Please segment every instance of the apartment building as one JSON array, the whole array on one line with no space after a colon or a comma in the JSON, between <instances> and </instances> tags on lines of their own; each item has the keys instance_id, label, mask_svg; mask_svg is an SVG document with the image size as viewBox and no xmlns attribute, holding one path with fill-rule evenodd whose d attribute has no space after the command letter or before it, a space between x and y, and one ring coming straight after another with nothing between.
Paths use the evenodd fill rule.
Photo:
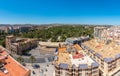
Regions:
<instances>
[{"instance_id":1,"label":"apartment building","mask_svg":"<svg viewBox=\"0 0 120 76\"><path fill-rule=\"evenodd\" d=\"M55 76L118 76L117 73L119 73L120 67L120 38L119 40L120 32L120 28L118 27L109 27L111 28L103 27L95 27L94 30L94 39L89 40L89 37L81 39L77 38L70 38L66 39L66 44L68 44L64 47L59 48L54 52L56 52L55 61ZM77 43L80 42L79 44Z\"/></svg>"},{"instance_id":2,"label":"apartment building","mask_svg":"<svg viewBox=\"0 0 120 76\"><path fill-rule=\"evenodd\" d=\"M95 27L94 30L94 37L96 38L103 39L106 33L107 32L102 32L105 31L109 28L105 27Z\"/></svg>"},{"instance_id":3,"label":"apartment building","mask_svg":"<svg viewBox=\"0 0 120 76\"><path fill-rule=\"evenodd\" d=\"M26 32L34 28L31 26L27 26L15 25L11 26L13 25L5 25L7 26L4 25L2 26L0 26L0 33L4 33L2 32L7 33L11 33L22 32Z\"/></svg>"},{"instance_id":4,"label":"apartment building","mask_svg":"<svg viewBox=\"0 0 120 76\"><path fill-rule=\"evenodd\" d=\"M85 42L81 44L81 46L86 54L92 58L99 63L99 67L101 76L113 76L117 73L119 72L120 68L120 48L119 48L120 46L119 41L120 43L119 34L118 36L119 32L120 29L117 27L118 28L114 27L107 28L107 31L106 28L100 28L99 26L99 29L100 29L99 31L95 29L97 29L98 29L98 27L96 28L95 28L94 34L95 32L95 37L98 37L91 40ZM101 34L104 34L102 33L106 34L106 36ZM98 33L97 32L101 31L102 32Z\"/></svg>"},{"instance_id":5,"label":"apartment building","mask_svg":"<svg viewBox=\"0 0 120 76\"><path fill-rule=\"evenodd\" d=\"M13 36L7 36L6 39L6 48L11 52L9 53L15 54L22 55L24 52L36 47L37 47L37 40L36 39L24 38L16 38Z\"/></svg>"},{"instance_id":6,"label":"apartment building","mask_svg":"<svg viewBox=\"0 0 120 76\"><path fill-rule=\"evenodd\" d=\"M6 51L6 49L1 46L0 47L0 76L31 76L31 71L23 66L11 57Z\"/></svg>"},{"instance_id":7,"label":"apartment building","mask_svg":"<svg viewBox=\"0 0 120 76\"><path fill-rule=\"evenodd\" d=\"M108 40L120 41L120 26L116 26L112 27L108 27L110 28L104 27L95 27L94 30L94 37L99 39L100 40L106 40L110 39Z\"/></svg>"},{"instance_id":8,"label":"apartment building","mask_svg":"<svg viewBox=\"0 0 120 76\"><path fill-rule=\"evenodd\" d=\"M61 47L57 49L55 55L56 53L55 60L55 76L99 76L99 68L98 70L99 64L97 62L92 59L86 54L84 52L81 47L77 44L74 45Z\"/></svg>"}]
</instances>

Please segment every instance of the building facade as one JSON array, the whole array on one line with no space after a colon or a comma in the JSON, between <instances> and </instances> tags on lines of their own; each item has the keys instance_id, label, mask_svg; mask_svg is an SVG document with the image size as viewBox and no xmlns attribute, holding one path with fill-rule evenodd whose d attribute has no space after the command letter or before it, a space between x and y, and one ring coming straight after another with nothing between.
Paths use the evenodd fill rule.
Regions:
<instances>
[{"instance_id":1,"label":"building facade","mask_svg":"<svg viewBox=\"0 0 120 76\"><path fill-rule=\"evenodd\" d=\"M87 64L80 64L79 67L77 67L74 65L71 67L69 67L69 64L66 64L62 63L58 65L55 65L55 76L99 76L99 71L98 67L99 67L97 63L93 63L92 66L88 66Z\"/></svg>"},{"instance_id":2,"label":"building facade","mask_svg":"<svg viewBox=\"0 0 120 76\"><path fill-rule=\"evenodd\" d=\"M85 54L84 53L78 44L76 45L75 43L75 45L68 47L71 48L72 46L72 49L64 48L66 47L59 48L56 50L56 54L57 54L55 58L55 76L99 76L99 64L95 61L89 57Z\"/></svg>"},{"instance_id":3,"label":"building facade","mask_svg":"<svg viewBox=\"0 0 120 76\"><path fill-rule=\"evenodd\" d=\"M55 76L120 76L116 74L119 73L120 67L120 48L119 50L120 44L119 45L120 39L119 38L120 30L119 32L120 28L118 27L112 27L108 28L104 27L95 27L94 30L94 36L95 38L90 40L88 39L82 42L78 47L81 47L83 52L84 58L80 59L79 60L79 61L76 61L76 59L73 59L70 61L69 60L69 53L70 55L72 51L73 52L75 53L71 55L76 55L75 52L77 51L75 51L76 48L74 47L75 49L69 49L68 53L69 51L68 55L63 53L66 53L65 49L62 49L63 54L59 53L62 51L59 49L58 48L59 52L55 51L58 52L55 54L58 54L56 58L55 56L55 60L60 63L56 63L55 66ZM74 45L77 43L78 44L77 42L74 43L74 41L77 41L78 39L68 39L66 40L67 44ZM89 56L94 62L90 63L92 64L90 66L89 61L90 59L85 58L85 56ZM83 60L87 60L87 63L84 62L84 64L79 62ZM111 40L110 41L110 42L107 41ZM75 64L78 63L78 65ZM61 54L62 56L59 55ZM76 56L74 57L76 58ZM70 65L71 64L73 65Z\"/></svg>"},{"instance_id":4,"label":"building facade","mask_svg":"<svg viewBox=\"0 0 120 76\"><path fill-rule=\"evenodd\" d=\"M25 68L24 66L19 63L6 52L6 49L1 46L0 47L0 76L31 76L31 73L30 69Z\"/></svg>"},{"instance_id":5,"label":"building facade","mask_svg":"<svg viewBox=\"0 0 120 76\"><path fill-rule=\"evenodd\" d=\"M16 38L13 36L7 36L6 39L6 48L11 52L9 53L21 55L26 51L31 50L33 48L37 47L37 40L33 39L25 38Z\"/></svg>"},{"instance_id":6,"label":"building facade","mask_svg":"<svg viewBox=\"0 0 120 76\"><path fill-rule=\"evenodd\" d=\"M96 38L101 41L98 41L95 39L86 42L81 44L81 48L82 47L84 52L90 57L94 59L95 61L99 63L100 75L101 76L113 76L117 74L119 72L120 68L120 54L119 50L120 50L119 48L120 46L118 42L120 41L119 36L119 32L120 28L118 27L112 27L105 29L107 28L96 27L94 30L94 34L95 38ZM105 43L109 40L112 40L107 44Z\"/></svg>"},{"instance_id":7,"label":"building facade","mask_svg":"<svg viewBox=\"0 0 120 76\"><path fill-rule=\"evenodd\" d=\"M101 71L100 72L101 76L114 76L114 74L118 72L120 68L120 54L117 54L114 59L112 58L103 58L102 55L101 55L98 53L97 53L93 50L86 46L82 44L82 47L87 54L88 55L92 58L96 60L99 64L99 68Z\"/></svg>"}]
</instances>

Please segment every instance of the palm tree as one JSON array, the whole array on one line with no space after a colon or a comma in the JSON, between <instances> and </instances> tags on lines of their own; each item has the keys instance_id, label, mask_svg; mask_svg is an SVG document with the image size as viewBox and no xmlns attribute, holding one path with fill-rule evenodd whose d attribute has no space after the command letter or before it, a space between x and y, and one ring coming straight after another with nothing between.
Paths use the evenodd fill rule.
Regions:
<instances>
[{"instance_id":1,"label":"palm tree","mask_svg":"<svg viewBox=\"0 0 120 76\"><path fill-rule=\"evenodd\" d=\"M36 60L34 56L30 56L30 59L29 57L31 64L32 62L32 66L35 61Z\"/></svg>"},{"instance_id":2,"label":"palm tree","mask_svg":"<svg viewBox=\"0 0 120 76\"><path fill-rule=\"evenodd\" d=\"M24 60L21 56L17 58L17 60L21 65L21 63L25 61Z\"/></svg>"}]
</instances>

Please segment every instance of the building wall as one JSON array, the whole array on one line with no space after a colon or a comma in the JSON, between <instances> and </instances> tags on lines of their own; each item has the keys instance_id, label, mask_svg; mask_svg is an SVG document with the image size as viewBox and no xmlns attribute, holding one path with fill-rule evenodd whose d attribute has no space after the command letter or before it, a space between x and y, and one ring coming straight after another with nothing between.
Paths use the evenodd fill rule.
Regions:
<instances>
[{"instance_id":1,"label":"building wall","mask_svg":"<svg viewBox=\"0 0 120 76\"><path fill-rule=\"evenodd\" d=\"M99 71L98 67L93 67L95 68L89 67L86 69L79 69L77 66L75 69L71 68L65 69L61 69L57 64L55 67L55 76L99 76Z\"/></svg>"},{"instance_id":2,"label":"building wall","mask_svg":"<svg viewBox=\"0 0 120 76\"><path fill-rule=\"evenodd\" d=\"M12 45L17 48L14 50L18 52L15 53L20 55L23 54L24 51L30 50L35 47L37 47L37 41L35 40L31 40L31 41L24 43L18 43L17 47L16 45Z\"/></svg>"},{"instance_id":3,"label":"building wall","mask_svg":"<svg viewBox=\"0 0 120 76\"><path fill-rule=\"evenodd\" d=\"M113 40L117 41L120 40L120 27L113 27L109 28L103 27L95 27L94 30L94 37L99 39L100 40L105 40L110 39L108 40Z\"/></svg>"},{"instance_id":4,"label":"building wall","mask_svg":"<svg viewBox=\"0 0 120 76\"><path fill-rule=\"evenodd\" d=\"M26 74L25 76L31 76L31 71L29 70Z\"/></svg>"},{"instance_id":5,"label":"building wall","mask_svg":"<svg viewBox=\"0 0 120 76\"><path fill-rule=\"evenodd\" d=\"M37 47L37 41L36 40L32 40L32 39L28 41L24 42L19 42L21 43L18 42L17 44L16 39L17 38L8 36L7 38L6 36L6 47L10 52L10 53L14 54L18 54L19 55L23 54L23 51L29 50L35 47ZM14 43L15 43L15 44L14 45Z\"/></svg>"},{"instance_id":6,"label":"building wall","mask_svg":"<svg viewBox=\"0 0 120 76\"><path fill-rule=\"evenodd\" d=\"M11 43L15 42L15 37L10 36L12 37L8 36L6 38L6 49L11 50Z\"/></svg>"},{"instance_id":7,"label":"building wall","mask_svg":"<svg viewBox=\"0 0 120 76\"><path fill-rule=\"evenodd\" d=\"M82 45L82 47L84 47L85 54L86 52L87 54L88 55L92 58L96 60L99 64L99 67L102 72L103 72L103 76L110 76L119 70L118 69L116 69L120 67L120 57L118 58L114 58L114 60L112 60L112 61L108 63L104 61L102 57L99 58L99 57L95 55L95 52L90 52L90 50L89 52L90 48L85 48L85 45ZM113 73L113 71L114 71L114 72Z\"/></svg>"},{"instance_id":8,"label":"building wall","mask_svg":"<svg viewBox=\"0 0 120 76\"><path fill-rule=\"evenodd\" d=\"M106 38L105 37L107 34L107 27L95 27L94 30L94 37L100 39L98 40L102 40Z\"/></svg>"},{"instance_id":9,"label":"building wall","mask_svg":"<svg viewBox=\"0 0 120 76\"><path fill-rule=\"evenodd\" d=\"M11 43L11 53L13 54L17 54L18 48L18 46L16 45L12 45Z\"/></svg>"}]
</instances>

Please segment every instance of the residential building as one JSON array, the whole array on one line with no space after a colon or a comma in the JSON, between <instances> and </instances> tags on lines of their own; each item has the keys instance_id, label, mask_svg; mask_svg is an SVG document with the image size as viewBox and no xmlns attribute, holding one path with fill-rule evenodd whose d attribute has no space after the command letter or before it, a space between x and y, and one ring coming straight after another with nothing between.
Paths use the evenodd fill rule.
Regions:
<instances>
[{"instance_id":1,"label":"residential building","mask_svg":"<svg viewBox=\"0 0 120 76\"><path fill-rule=\"evenodd\" d=\"M97 62L92 59L86 54L84 52L81 47L77 44L73 44L75 45L70 45L72 46L69 45L61 47L60 46L57 50L56 48L55 55L56 53L55 60L55 76L99 76L99 68L98 70L99 64Z\"/></svg>"},{"instance_id":2,"label":"residential building","mask_svg":"<svg viewBox=\"0 0 120 76\"><path fill-rule=\"evenodd\" d=\"M67 39L66 40L67 45L63 47L59 47L55 52L55 76L118 76L118 75L120 68L120 36L120 28L118 27L108 27L110 28L104 27L95 27L94 30L94 39L88 40L90 39L87 39L83 41L79 44L78 43L79 39L75 38L69 39L71 38ZM96 66L95 67L95 68L92 67Z\"/></svg>"},{"instance_id":3,"label":"residential building","mask_svg":"<svg viewBox=\"0 0 120 76\"><path fill-rule=\"evenodd\" d=\"M26 51L31 50L33 48L37 47L37 40L36 39L24 38L16 38L13 36L7 36L6 39L6 48L11 52L9 53L21 55Z\"/></svg>"},{"instance_id":4,"label":"residential building","mask_svg":"<svg viewBox=\"0 0 120 76\"><path fill-rule=\"evenodd\" d=\"M29 31L31 27L27 26L20 26L19 29L20 32L25 32Z\"/></svg>"},{"instance_id":5,"label":"residential building","mask_svg":"<svg viewBox=\"0 0 120 76\"><path fill-rule=\"evenodd\" d=\"M6 51L6 49L1 46L0 47L0 76L31 76L31 71L23 66L10 56Z\"/></svg>"},{"instance_id":6,"label":"residential building","mask_svg":"<svg viewBox=\"0 0 120 76\"><path fill-rule=\"evenodd\" d=\"M101 29L101 33L98 33L94 36L98 37L97 39L95 38L91 40L85 42L81 44L81 46L86 54L90 57L94 59L95 61L99 63L100 74L102 74L99 76L113 76L117 74L115 73L118 73L120 69L120 47L119 49L120 45L119 42L120 40L115 37L114 34L112 36L110 33L110 30L112 30L111 32L114 33L113 31L116 31L116 29L113 29L116 27L110 27L112 28L107 28L107 30L106 31L102 30ZM103 35L102 34L102 33L106 33L107 36ZM116 32L115 32L116 34L117 37L117 34L120 34ZM97 32L95 31L94 31L95 33ZM112 37L112 38L110 37L111 35ZM118 27L117 29L119 30Z\"/></svg>"},{"instance_id":7,"label":"residential building","mask_svg":"<svg viewBox=\"0 0 120 76\"><path fill-rule=\"evenodd\" d=\"M98 41L102 40L106 40L104 41L109 40L120 41L120 26L116 26L112 27L108 27L110 28L104 27L95 27L94 30L94 37L98 39L100 40Z\"/></svg>"}]
</instances>

